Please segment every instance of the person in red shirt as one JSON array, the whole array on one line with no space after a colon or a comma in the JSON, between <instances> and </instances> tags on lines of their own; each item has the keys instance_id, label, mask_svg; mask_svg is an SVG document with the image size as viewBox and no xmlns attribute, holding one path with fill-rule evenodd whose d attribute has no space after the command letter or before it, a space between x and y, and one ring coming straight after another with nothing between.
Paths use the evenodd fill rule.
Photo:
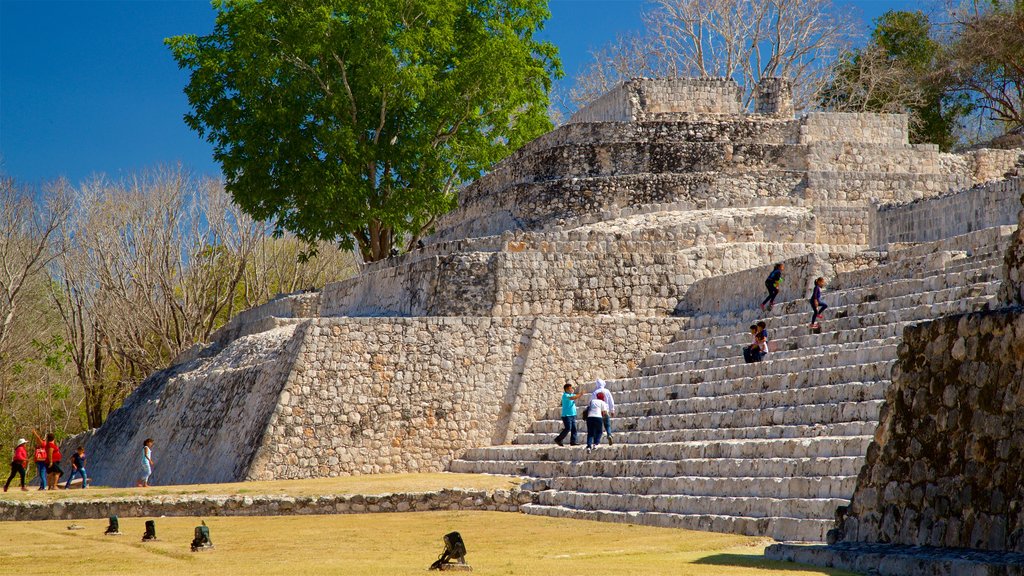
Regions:
<instances>
[{"instance_id":1,"label":"person in red shirt","mask_svg":"<svg viewBox=\"0 0 1024 576\"><path fill-rule=\"evenodd\" d=\"M25 481L26 469L28 460L27 447L28 441L24 439L19 439L18 443L14 451L11 466L11 472L4 487L4 492L8 491L10 485L16 474L20 476L21 490L26 491Z\"/></svg>"},{"instance_id":2,"label":"person in red shirt","mask_svg":"<svg viewBox=\"0 0 1024 576\"><path fill-rule=\"evenodd\" d=\"M45 442L34 429L33 432L38 443L45 451L45 472L37 457L37 465L44 477L41 481L41 490L49 489L56 491L59 477L64 473L60 464L62 457L59 447L56 443L54 434L48 433Z\"/></svg>"}]
</instances>

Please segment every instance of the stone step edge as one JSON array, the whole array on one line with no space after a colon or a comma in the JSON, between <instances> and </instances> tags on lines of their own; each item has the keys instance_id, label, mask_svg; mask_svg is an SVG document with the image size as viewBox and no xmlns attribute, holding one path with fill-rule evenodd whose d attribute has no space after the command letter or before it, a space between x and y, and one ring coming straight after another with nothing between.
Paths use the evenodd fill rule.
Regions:
<instances>
[{"instance_id":1,"label":"stone step edge","mask_svg":"<svg viewBox=\"0 0 1024 576\"><path fill-rule=\"evenodd\" d=\"M770 525L777 522L796 523L821 527L814 532L820 532L823 540L824 532L835 522L826 520L783 517L763 517L759 518L740 516L701 514L682 514L659 512L596 510L577 509L564 506L556 506L531 503L521 506L522 513L549 516L570 516L603 521L673 527L705 531L712 531L712 524L717 522L731 525L738 522L752 522L756 524L764 524L764 530L756 534L746 534L754 536L767 536L766 532L771 531ZM673 520L692 521L695 525L686 527L677 525ZM721 533L738 533L722 531Z\"/></svg>"}]
</instances>

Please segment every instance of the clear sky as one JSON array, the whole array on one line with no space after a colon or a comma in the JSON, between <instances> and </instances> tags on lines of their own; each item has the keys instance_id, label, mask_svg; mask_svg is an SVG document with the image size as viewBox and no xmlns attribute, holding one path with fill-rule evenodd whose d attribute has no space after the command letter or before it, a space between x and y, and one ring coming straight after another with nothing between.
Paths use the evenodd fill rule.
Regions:
<instances>
[{"instance_id":1,"label":"clear sky","mask_svg":"<svg viewBox=\"0 0 1024 576\"><path fill-rule=\"evenodd\" d=\"M199 139L181 120L188 109L183 91L188 75L178 69L162 41L166 37L185 33L204 34L211 32L215 13L206 0L140 0L96 1L0 0L0 171L31 185L63 175L76 183L96 172L113 176L159 164L180 162L200 174L220 174L209 145ZM558 46L568 78L588 61L590 51L614 38L616 33L640 29L641 0L551 0L552 17L543 34ZM889 9L913 9L925 2L863 0L852 2L866 22Z\"/></svg>"}]
</instances>

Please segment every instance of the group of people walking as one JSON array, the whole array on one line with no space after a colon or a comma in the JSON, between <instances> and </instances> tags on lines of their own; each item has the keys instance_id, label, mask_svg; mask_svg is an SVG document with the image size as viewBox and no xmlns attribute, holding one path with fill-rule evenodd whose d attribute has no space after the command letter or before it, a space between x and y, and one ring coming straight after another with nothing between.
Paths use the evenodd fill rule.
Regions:
<instances>
[{"instance_id":1,"label":"group of people walking","mask_svg":"<svg viewBox=\"0 0 1024 576\"><path fill-rule=\"evenodd\" d=\"M36 442L36 446L33 452L39 483L39 490L56 490L59 486L59 478L65 474L61 464L63 459L59 446L55 441L55 436L51 433L44 439L33 429ZM15 477L20 477L20 489L27 492L26 480L29 458L28 447L29 441L21 437L15 446L10 467L11 471L3 489L6 493ZM71 458L71 469L63 488L70 489L73 482L77 477L81 477L81 488L87 488L89 477L86 470L86 456L84 447L78 446ZM147 487L153 470L152 446L154 441L148 437L143 444L141 464L136 486Z\"/></svg>"},{"instance_id":2,"label":"group of people walking","mask_svg":"<svg viewBox=\"0 0 1024 576\"><path fill-rule=\"evenodd\" d=\"M47 434L45 439L37 432L33 430L36 446L33 452L33 459L36 465L37 476L39 480L39 490L54 490L58 488L59 479L64 473L62 466L63 457L52 433ZM4 492L8 491L15 476L19 477L21 490L26 491L26 476L29 458L28 451L29 440L22 438L17 443L14 450L11 465L11 472L4 486ZM86 457L83 447L78 447L72 456L71 471L65 484L65 489L70 488L73 481L79 475L82 479L82 489L87 487Z\"/></svg>"},{"instance_id":3,"label":"group of people walking","mask_svg":"<svg viewBox=\"0 0 1024 576\"><path fill-rule=\"evenodd\" d=\"M613 444L612 437L611 418L614 414L614 401L611 393L603 380L598 379L595 384L595 388L584 411L584 417L586 421L587 438L586 449L591 451L599 445L604 432L609 445ZM576 400L582 396L583 392L570 384L565 384L561 400L561 417L563 429L554 440L559 446L563 446L565 437L569 436L571 446L577 445L577 430L576 421L578 414Z\"/></svg>"},{"instance_id":4,"label":"group of people walking","mask_svg":"<svg viewBox=\"0 0 1024 576\"><path fill-rule=\"evenodd\" d=\"M760 305L761 312L770 312L774 306L775 300L779 293L785 267L784 263L776 263L772 271L765 280L765 286L768 294ZM822 290L826 284L824 277L817 277L814 282L809 302L812 308L812 315L809 327L813 329L820 328L819 322L823 317L823 312L828 306L822 299Z\"/></svg>"},{"instance_id":5,"label":"group of people walking","mask_svg":"<svg viewBox=\"0 0 1024 576\"><path fill-rule=\"evenodd\" d=\"M754 342L742 348L744 358L747 363L762 361L769 351L769 335L766 322L760 321L749 328ZM764 281L767 295L760 305L761 312L770 312L780 291L785 267L784 263L777 263ZM824 277L817 277L814 282L809 300L812 311L810 322L808 326L812 331L820 329L820 321L823 317L823 312L829 307L822 299L822 291L826 284Z\"/></svg>"}]
</instances>

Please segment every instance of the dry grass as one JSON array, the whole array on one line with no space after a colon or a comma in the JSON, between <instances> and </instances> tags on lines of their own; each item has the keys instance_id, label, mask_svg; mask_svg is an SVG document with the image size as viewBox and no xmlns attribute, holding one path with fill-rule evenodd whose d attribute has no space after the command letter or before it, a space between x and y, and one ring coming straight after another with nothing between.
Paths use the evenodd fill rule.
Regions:
<instances>
[{"instance_id":1,"label":"dry grass","mask_svg":"<svg viewBox=\"0 0 1024 576\"><path fill-rule=\"evenodd\" d=\"M514 477L474 474L424 473L420 474L385 474L313 479L170 486L152 486L148 488L120 488L90 487L84 491L76 484L69 490L38 491L35 487L24 493L13 485L9 492L0 494L0 500L36 500L93 499L121 497L184 495L222 496L227 495L283 495L296 496L342 494L374 494L435 491L446 488L483 489L513 488L522 481Z\"/></svg>"},{"instance_id":2,"label":"dry grass","mask_svg":"<svg viewBox=\"0 0 1024 576\"><path fill-rule=\"evenodd\" d=\"M477 574L531 576L600 572L604 576L626 575L633 576L741 576L839 574L844 573L765 561L760 557L766 540L740 536L489 512L428 512L360 515L207 518L215 550L192 554L188 547L197 518L156 518L159 542L140 543L145 518L121 518L121 537L103 536L106 520L79 520L85 530L67 531L68 521L0 522L0 563L8 572L22 574L53 574L57 565L62 573L98 575L130 574L139 576L198 575L421 575L441 550L441 535L458 529L467 543L468 559Z\"/></svg>"}]
</instances>

